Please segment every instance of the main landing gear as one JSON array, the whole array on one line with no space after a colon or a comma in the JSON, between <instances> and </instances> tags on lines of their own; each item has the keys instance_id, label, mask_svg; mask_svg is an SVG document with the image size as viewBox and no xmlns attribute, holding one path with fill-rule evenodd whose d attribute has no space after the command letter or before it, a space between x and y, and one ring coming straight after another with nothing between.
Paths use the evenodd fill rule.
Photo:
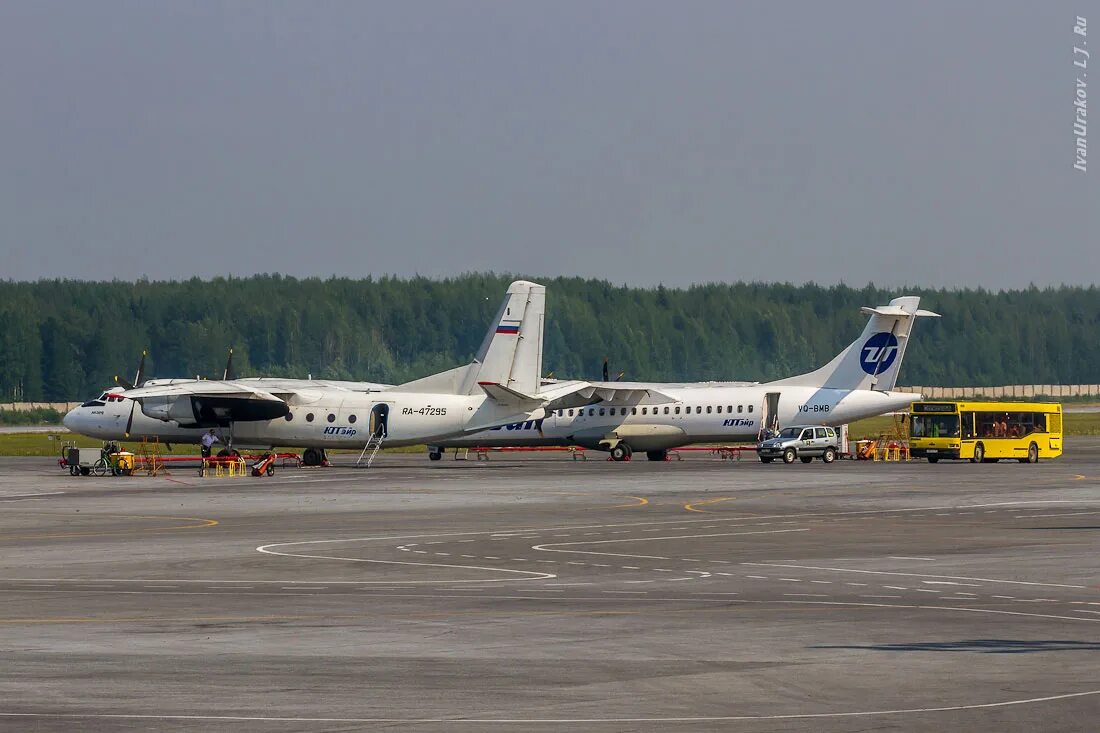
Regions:
<instances>
[{"instance_id":1,"label":"main landing gear","mask_svg":"<svg viewBox=\"0 0 1100 733\"><path fill-rule=\"evenodd\" d=\"M327 465L327 458L324 449L308 448L302 454L302 465L307 466L322 466Z\"/></svg>"},{"instance_id":2,"label":"main landing gear","mask_svg":"<svg viewBox=\"0 0 1100 733\"><path fill-rule=\"evenodd\" d=\"M631 460L632 456L632 449L626 442L618 442L610 451L611 460L618 462Z\"/></svg>"}]
</instances>

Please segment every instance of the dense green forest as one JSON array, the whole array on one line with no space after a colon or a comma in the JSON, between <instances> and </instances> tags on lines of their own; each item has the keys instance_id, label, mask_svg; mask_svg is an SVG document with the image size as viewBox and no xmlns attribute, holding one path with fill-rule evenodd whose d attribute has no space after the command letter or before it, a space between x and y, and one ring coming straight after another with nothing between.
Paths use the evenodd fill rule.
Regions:
<instances>
[{"instance_id":1,"label":"dense green forest","mask_svg":"<svg viewBox=\"0 0 1100 733\"><path fill-rule=\"evenodd\" d=\"M512 276L471 274L449 279L297 279L278 275L174 282L0 282L0 400L68 400L84 397L112 383L115 373L132 375L141 350L149 350L147 376L221 375L227 349L234 347L237 374L371 380L398 383L467 362L476 350ZM767 379L790 375L820 365L857 336L865 323L858 307L884 303L902 291L863 287L746 283L701 285L683 289L625 287L598 280L533 278L548 286L545 369L560 377L599 378L603 357L610 357L612 372L641 380ZM1100 383L1100 289L1063 287L1014 291L904 289L923 296L922 306L940 312L944 318L920 320L899 379L902 384L985 385L1015 383Z\"/></svg>"}]
</instances>

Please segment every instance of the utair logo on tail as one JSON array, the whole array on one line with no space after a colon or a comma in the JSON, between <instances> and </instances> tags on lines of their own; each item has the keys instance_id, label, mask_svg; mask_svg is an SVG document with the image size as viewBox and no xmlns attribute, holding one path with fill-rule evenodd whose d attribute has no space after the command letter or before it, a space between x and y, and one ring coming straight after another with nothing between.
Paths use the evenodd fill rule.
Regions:
<instances>
[{"instance_id":1,"label":"utair logo on tail","mask_svg":"<svg viewBox=\"0 0 1100 733\"><path fill-rule=\"evenodd\" d=\"M880 332L871 336L864 344L860 353L860 366L868 374L874 375L883 373L890 368L896 358L898 351L898 338L890 332Z\"/></svg>"}]
</instances>

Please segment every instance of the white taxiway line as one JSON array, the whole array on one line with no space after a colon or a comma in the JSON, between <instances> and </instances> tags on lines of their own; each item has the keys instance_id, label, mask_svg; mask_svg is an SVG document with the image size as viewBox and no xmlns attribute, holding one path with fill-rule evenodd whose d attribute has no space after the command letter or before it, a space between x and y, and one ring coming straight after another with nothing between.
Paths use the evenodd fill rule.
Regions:
<instances>
[{"instance_id":1,"label":"white taxiway line","mask_svg":"<svg viewBox=\"0 0 1100 733\"><path fill-rule=\"evenodd\" d=\"M912 715L963 711L1036 704L1100 695L1100 689L1032 698L937 707L820 713L790 713L786 714L664 717L550 718L468 718L457 717L435 718L380 718L217 715L189 714L191 715L100 713L52 713L0 712L0 717L11 718L46 719L151 720L174 721L325 723L344 724L393 723L399 724L494 725L542 724L547 725L580 724L683 723L786 720Z\"/></svg>"}]
</instances>

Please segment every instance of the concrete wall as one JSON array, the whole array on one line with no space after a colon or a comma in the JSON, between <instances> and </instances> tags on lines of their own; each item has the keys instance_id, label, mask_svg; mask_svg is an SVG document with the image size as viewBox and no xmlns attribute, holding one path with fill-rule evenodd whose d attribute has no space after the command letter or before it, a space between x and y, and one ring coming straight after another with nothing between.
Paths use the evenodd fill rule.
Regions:
<instances>
[{"instance_id":1,"label":"concrete wall","mask_svg":"<svg viewBox=\"0 0 1100 733\"><path fill-rule=\"evenodd\" d=\"M5 411L27 411L32 409L45 408L51 408L63 413L67 412L75 407L80 405L82 402L8 402L6 403L0 403L0 410Z\"/></svg>"},{"instance_id":2,"label":"concrete wall","mask_svg":"<svg viewBox=\"0 0 1100 733\"><path fill-rule=\"evenodd\" d=\"M928 399L972 399L976 398L997 399L1028 399L1038 397L1052 397L1056 398L1073 397L1100 397L1100 384L1053 385L1047 384L1033 384L1029 385L1009 385L974 387L912 386L897 386L896 391L921 393Z\"/></svg>"}]
</instances>

